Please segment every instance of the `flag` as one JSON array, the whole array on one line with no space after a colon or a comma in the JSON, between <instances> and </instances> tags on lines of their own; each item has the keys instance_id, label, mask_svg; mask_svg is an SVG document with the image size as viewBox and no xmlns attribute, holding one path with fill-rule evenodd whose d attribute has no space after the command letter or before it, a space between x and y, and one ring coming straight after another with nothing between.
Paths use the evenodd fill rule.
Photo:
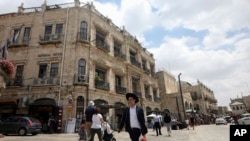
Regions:
<instances>
[{"instance_id":1,"label":"flag","mask_svg":"<svg viewBox=\"0 0 250 141\"><path fill-rule=\"evenodd\" d=\"M6 41L6 42L2 48L1 53L2 51L2 58L4 61L7 57L7 52L8 54L7 47L8 49L10 42L8 38Z\"/></svg>"}]
</instances>

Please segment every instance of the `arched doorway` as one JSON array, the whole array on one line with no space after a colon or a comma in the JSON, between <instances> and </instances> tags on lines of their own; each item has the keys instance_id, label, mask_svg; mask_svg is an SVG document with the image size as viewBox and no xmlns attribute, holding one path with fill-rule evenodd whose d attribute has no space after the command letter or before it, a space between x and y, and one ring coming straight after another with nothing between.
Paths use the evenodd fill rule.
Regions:
<instances>
[{"instance_id":1,"label":"arched doorway","mask_svg":"<svg viewBox=\"0 0 250 141\"><path fill-rule=\"evenodd\" d=\"M107 101L100 99L96 99L98 100L94 100L95 106L98 108L100 108L100 114L102 114L104 120L106 120L107 116L109 112L109 106Z\"/></svg>"},{"instance_id":2,"label":"arched doorway","mask_svg":"<svg viewBox=\"0 0 250 141\"><path fill-rule=\"evenodd\" d=\"M148 115L152 113L152 111L151 107L147 106L146 109L146 115Z\"/></svg>"},{"instance_id":3,"label":"arched doorway","mask_svg":"<svg viewBox=\"0 0 250 141\"><path fill-rule=\"evenodd\" d=\"M116 128L120 125L119 124L121 121L124 110L125 108L126 110L126 105L125 104L120 102L116 102L114 106L115 110L115 121L114 125L115 123L114 127Z\"/></svg>"},{"instance_id":4,"label":"arched doorway","mask_svg":"<svg viewBox=\"0 0 250 141\"><path fill-rule=\"evenodd\" d=\"M83 96L79 96L77 97L76 106L76 121L75 132L78 132L78 130L80 127L80 123L84 116L84 97Z\"/></svg>"},{"instance_id":5,"label":"arched doorway","mask_svg":"<svg viewBox=\"0 0 250 141\"><path fill-rule=\"evenodd\" d=\"M185 110L188 110L189 109L189 105L187 101L185 101Z\"/></svg>"}]
</instances>

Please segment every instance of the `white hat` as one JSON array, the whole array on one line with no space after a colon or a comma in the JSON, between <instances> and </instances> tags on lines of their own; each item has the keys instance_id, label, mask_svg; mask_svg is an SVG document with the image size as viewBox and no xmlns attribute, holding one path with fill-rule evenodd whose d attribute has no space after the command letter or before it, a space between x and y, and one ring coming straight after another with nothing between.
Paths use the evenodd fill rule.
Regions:
<instances>
[{"instance_id":1,"label":"white hat","mask_svg":"<svg viewBox=\"0 0 250 141\"><path fill-rule=\"evenodd\" d=\"M92 101L91 102L90 100L88 105L90 106L94 106L96 104Z\"/></svg>"}]
</instances>

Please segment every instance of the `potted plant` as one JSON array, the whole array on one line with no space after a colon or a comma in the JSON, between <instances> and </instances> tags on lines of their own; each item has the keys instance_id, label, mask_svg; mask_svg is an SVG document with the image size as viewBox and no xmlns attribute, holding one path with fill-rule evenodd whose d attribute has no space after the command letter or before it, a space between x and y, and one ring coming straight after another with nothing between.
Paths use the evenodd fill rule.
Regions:
<instances>
[{"instance_id":1,"label":"potted plant","mask_svg":"<svg viewBox=\"0 0 250 141\"><path fill-rule=\"evenodd\" d=\"M0 60L0 75L1 75L3 76L5 81L7 81L14 75L15 71L15 67L11 61L7 60Z\"/></svg>"}]
</instances>

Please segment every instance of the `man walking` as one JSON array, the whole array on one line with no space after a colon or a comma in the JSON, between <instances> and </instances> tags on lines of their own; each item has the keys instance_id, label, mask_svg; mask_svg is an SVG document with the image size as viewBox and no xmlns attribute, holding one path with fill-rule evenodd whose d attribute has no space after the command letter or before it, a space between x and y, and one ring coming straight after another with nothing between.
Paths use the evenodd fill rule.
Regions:
<instances>
[{"instance_id":1,"label":"man walking","mask_svg":"<svg viewBox=\"0 0 250 141\"><path fill-rule=\"evenodd\" d=\"M126 98L128 101L129 107L125 109L123 114L121 122L118 128L118 133L121 131L125 123L125 129L129 134L131 141L139 141L140 135L142 135L144 139L146 139L147 129L145 123L145 119L143 109L135 105L139 101L139 99L134 93L128 93L126 94Z\"/></svg>"},{"instance_id":2,"label":"man walking","mask_svg":"<svg viewBox=\"0 0 250 141\"><path fill-rule=\"evenodd\" d=\"M169 112L166 112L164 116L164 122L166 125L167 130L168 134L168 136L171 136L172 125L171 122L172 121L171 116Z\"/></svg>"},{"instance_id":3,"label":"man walking","mask_svg":"<svg viewBox=\"0 0 250 141\"><path fill-rule=\"evenodd\" d=\"M95 112L95 108L94 105L95 105L93 101L89 101L88 106L85 111L86 123L87 138L90 138L91 136L91 129L92 121L92 117Z\"/></svg>"},{"instance_id":4,"label":"man walking","mask_svg":"<svg viewBox=\"0 0 250 141\"><path fill-rule=\"evenodd\" d=\"M156 115L154 118L154 123L156 132L156 136L161 135L162 135L161 130L161 121L159 116L157 112Z\"/></svg>"}]
</instances>

